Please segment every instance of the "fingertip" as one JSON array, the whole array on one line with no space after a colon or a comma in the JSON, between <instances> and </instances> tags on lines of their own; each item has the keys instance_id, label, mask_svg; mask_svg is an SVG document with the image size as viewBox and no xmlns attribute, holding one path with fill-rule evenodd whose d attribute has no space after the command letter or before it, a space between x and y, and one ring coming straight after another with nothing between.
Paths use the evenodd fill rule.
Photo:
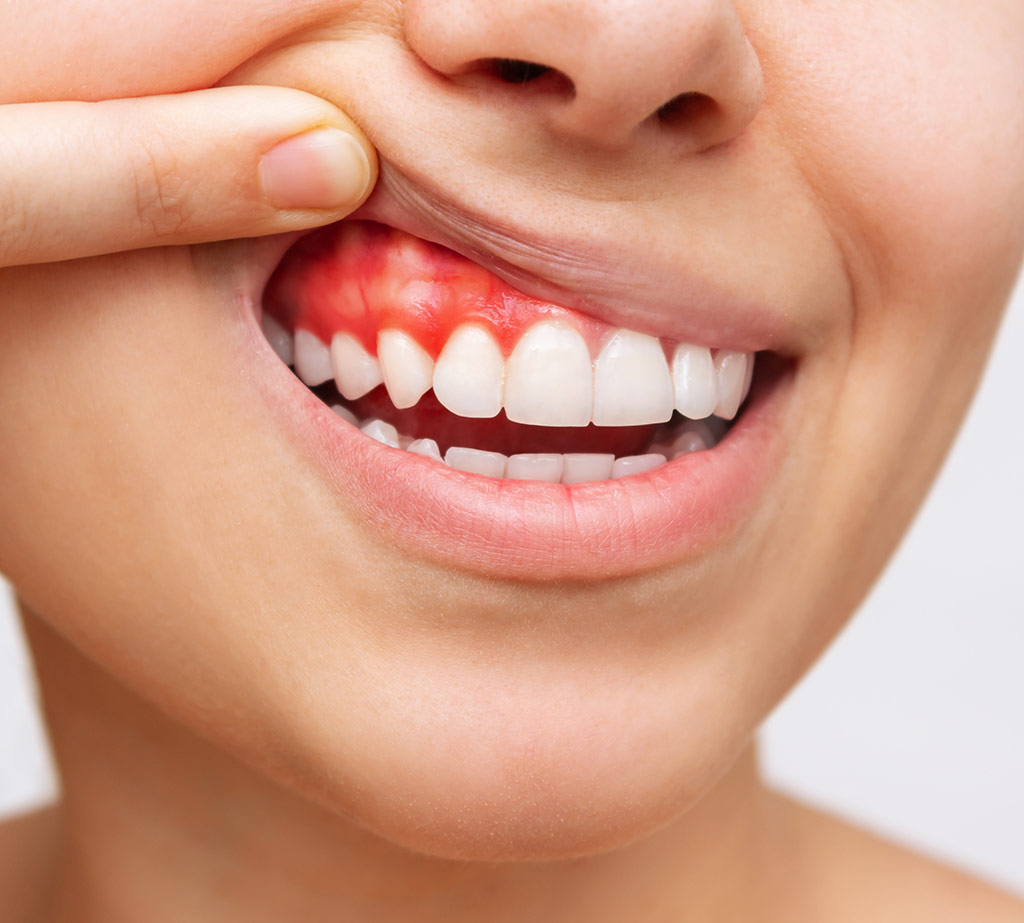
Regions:
<instances>
[{"instance_id":1,"label":"fingertip","mask_svg":"<svg viewBox=\"0 0 1024 923\"><path fill-rule=\"evenodd\" d=\"M259 167L260 184L266 198L274 207L282 210L311 209L335 211L354 208L368 193L373 176L370 160L362 144L350 133L335 127L319 127L294 136L277 144L262 156Z\"/></svg>"}]
</instances>

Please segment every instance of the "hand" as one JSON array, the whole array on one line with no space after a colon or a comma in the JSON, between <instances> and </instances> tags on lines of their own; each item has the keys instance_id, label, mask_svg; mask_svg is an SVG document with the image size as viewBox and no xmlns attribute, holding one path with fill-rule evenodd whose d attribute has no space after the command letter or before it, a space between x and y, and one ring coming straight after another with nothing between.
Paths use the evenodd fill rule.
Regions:
<instances>
[{"instance_id":1,"label":"hand","mask_svg":"<svg viewBox=\"0 0 1024 923\"><path fill-rule=\"evenodd\" d=\"M279 87L249 86L216 88L171 95L92 102L47 102L0 105L0 267L71 259L140 248L264 235L316 226L340 219L362 204L378 175L375 151L356 126L337 108L316 96Z\"/></svg>"}]
</instances>

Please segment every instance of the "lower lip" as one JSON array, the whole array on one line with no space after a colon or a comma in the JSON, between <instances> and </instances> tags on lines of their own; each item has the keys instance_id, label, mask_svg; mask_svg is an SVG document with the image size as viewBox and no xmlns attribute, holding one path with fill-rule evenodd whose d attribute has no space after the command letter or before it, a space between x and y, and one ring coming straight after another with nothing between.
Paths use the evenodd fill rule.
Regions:
<instances>
[{"instance_id":1,"label":"lower lip","mask_svg":"<svg viewBox=\"0 0 1024 923\"><path fill-rule=\"evenodd\" d=\"M253 303L242 308L256 381L286 436L321 469L349 509L403 554L494 577L522 580L594 579L626 576L670 564L695 560L729 541L754 508L780 462L786 442L785 408L792 377L786 370L755 387L739 420L715 448L686 455L651 471L621 479L568 486L538 482L488 478L464 473L409 452L384 446L343 421L282 364L262 335Z\"/></svg>"}]
</instances>

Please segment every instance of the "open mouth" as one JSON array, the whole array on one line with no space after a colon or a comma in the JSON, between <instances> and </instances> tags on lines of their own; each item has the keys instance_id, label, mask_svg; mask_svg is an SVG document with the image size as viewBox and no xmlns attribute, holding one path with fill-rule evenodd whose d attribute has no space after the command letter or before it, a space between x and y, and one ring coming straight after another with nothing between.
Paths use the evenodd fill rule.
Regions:
<instances>
[{"instance_id":1,"label":"open mouth","mask_svg":"<svg viewBox=\"0 0 1024 923\"><path fill-rule=\"evenodd\" d=\"M754 379L777 373L777 357L700 344L674 342L629 329L613 327L579 312L529 297L456 252L383 225L351 221L323 229L302 239L285 257L264 292L262 331L277 354L316 396L369 439L467 473L493 478L576 485L639 475L719 445L740 415Z\"/></svg>"}]
</instances>

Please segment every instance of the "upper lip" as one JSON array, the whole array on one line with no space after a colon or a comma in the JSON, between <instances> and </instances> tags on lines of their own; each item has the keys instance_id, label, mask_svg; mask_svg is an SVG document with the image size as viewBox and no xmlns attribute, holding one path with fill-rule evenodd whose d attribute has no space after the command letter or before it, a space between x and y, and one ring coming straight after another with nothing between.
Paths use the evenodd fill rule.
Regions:
<instances>
[{"instance_id":1,"label":"upper lip","mask_svg":"<svg viewBox=\"0 0 1024 923\"><path fill-rule=\"evenodd\" d=\"M524 221L495 220L472 211L448 192L428 188L387 162L382 162L379 182L370 198L351 218L378 221L453 250L483 266L527 295L577 310L617 327L624 327L668 339L746 352L770 349L793 356L801 352L801 333L788 321L785 306L754 303L713 280L650 259L624 241L620 247L581 235L570 240L548 234Z\"/></svg>"}]
</instances>

